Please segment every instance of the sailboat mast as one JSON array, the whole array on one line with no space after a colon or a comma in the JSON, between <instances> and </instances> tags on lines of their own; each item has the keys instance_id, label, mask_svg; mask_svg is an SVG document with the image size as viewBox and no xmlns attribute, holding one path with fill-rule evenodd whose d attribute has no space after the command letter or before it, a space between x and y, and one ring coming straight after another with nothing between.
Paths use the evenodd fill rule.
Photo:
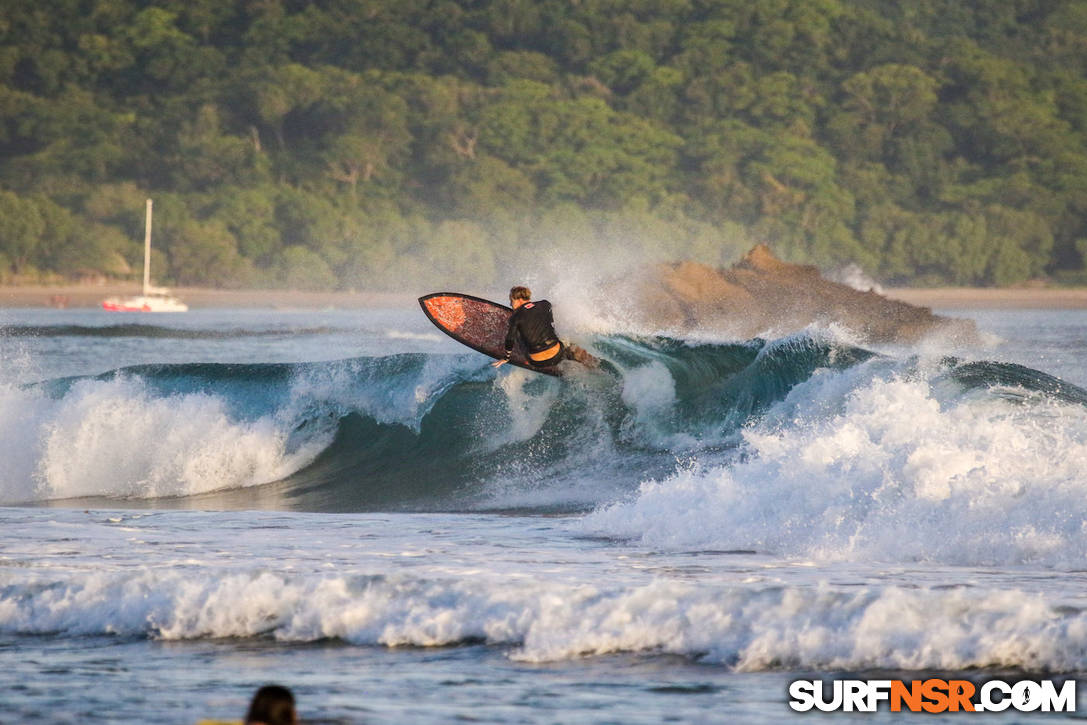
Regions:
<instances>
[{"instance_id":1,"label":"sailboat mast","mask_svg":"<svg viewBox=\"0 0 1087 725\"><path fill-rule=\"evenodd\" d=\"M152 201L149 197L146 201L145 242L145 247L143 277L143 290L142 294L146 297L149 293L150 281L150 253L152 217Z\"/></svg>"}]
</instances>

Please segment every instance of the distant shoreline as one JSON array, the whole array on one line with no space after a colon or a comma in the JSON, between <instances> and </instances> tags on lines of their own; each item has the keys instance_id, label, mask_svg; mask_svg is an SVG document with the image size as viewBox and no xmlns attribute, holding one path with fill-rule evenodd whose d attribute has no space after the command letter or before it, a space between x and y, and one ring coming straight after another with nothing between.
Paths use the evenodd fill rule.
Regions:
<instances>
[{"instance_id":1,"label":"distant shoreline","mask_svg":"<svg viewBox=\"0 0 1087 725\"><path fill-rule=\"evenodd\" d=\"M228 309L238 308L291 309L359 309L371 307L397 307L415 304L415 295L402 292L356 292L342 291L328 292L285 290L231 290L177 287L171 289L171 293L182 299L193 309L209 308ZM883 296L915 305L939 309L1005 309L1026 308L1049 309L1087 309L1087 288L965 288L890 288L884 290ZM70 308L97 308L103 299L113 296L128 296L138 294L139 286L131 284L70 284L66 285L14 285L0 286L0 308L41 308L56 307L63 303Z\"/></svg>"},{"instance_id":2,"label":"distant shoreline","mask_svg":"<svg viewBox=\"0 0 1087 725\"><path fill-rule=\"evenodd\" d=\"M358 309L370 307L393 307L415 303L416 296L404 293L358 292L339 291L329 292L289 290L231 290L204 288L171 287L170 293L184 301L192 309L212 308L225 309L245 308L282 309ZM0 308L46 308L50 307L87 308L99 307L104 299L115 296L126 297L139 294L140 286L131 284L72 284L68 285L14 285L0 286Z\"/></svg>"},{"instance_id":3,"label":"distant shoreline","mask_svg":"<svg viewBox=\"0 0 1087 725\"><path fill-rule=\"evenodd\" d=\"M941 309L1087 309L1087 288L948 288L888 288L883 291L884 296L913 305Z\"/></svg>"}]
</instances>

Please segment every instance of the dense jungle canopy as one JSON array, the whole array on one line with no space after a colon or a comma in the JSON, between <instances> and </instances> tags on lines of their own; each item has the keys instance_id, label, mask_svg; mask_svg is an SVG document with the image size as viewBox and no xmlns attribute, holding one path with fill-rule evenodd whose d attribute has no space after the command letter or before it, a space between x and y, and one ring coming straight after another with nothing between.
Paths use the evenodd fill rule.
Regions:
<instances>
[{"instance_id":1,"label":"dense jungle canopy","mask_svg":"<svg viewBox=\"0 0 1087 725\"><path fill-rule=\"evenodd\" d=\"M759 241L786 259L829 267L853 262L881 280L900 283L1009 284L1045 275L1081 282L1087 250L1087 3L1077 0L482 0L156 0L5 0L0 13L0 279L28 280L94 274L122 277L140 274L144 199L155 198L155 277L172 283L378 289L404 285L492 284L504 264L534 264L540 255L604 254L725 264Z\"/></svg>"}]
</instances>

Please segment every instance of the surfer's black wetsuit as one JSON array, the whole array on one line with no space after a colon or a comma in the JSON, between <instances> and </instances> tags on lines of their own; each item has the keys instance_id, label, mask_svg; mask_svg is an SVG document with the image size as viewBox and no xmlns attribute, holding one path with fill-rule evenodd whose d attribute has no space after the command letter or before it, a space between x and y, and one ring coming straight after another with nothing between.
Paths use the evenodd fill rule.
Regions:
<instances>
[{"instance_id":1,"label":"surfer's black wetsuit","mask_svg":"<svg viewBox=\"0 0 1087 725\"><path fill-rule=\"evenodd\" d=\"M556 364L564 359L564 347L555 332L551 305L546 299L533 302L527 302L514 310L509 320L509 326L504 345L506 360L510 358L518 337L522 340L528 355L543 352L559 344L559 352L551 358L541 361L529 360L530 364L543 367Z\"/></svg>"}]
</instances>

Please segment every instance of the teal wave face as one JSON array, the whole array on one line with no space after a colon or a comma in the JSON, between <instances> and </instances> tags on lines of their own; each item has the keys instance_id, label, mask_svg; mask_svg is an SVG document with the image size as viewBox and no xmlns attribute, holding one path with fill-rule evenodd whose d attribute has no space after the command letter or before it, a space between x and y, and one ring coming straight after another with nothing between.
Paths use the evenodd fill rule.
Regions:
<instances>
[{"instance_id":1,"label":"teal wave face","mask_svg":"<svg viewBox=\"0 0 1087 725\"><path fill-rule=\"evenodd\" d=\"M992 391L1002 393L1004 397L1018 398L1023 394L1035 394L1063 402L1087 406L1087 391L1046 373L1013 363L985 361L961 362L950 358L947 362L950 366L946 376L969 390Z\"/></svg>"},{"instance_id":2,"label":"teal wave face","mask_svg":"<svg viewBox=\"0 0 1087 725\"><path fill-rule=\"evenodd\" d=\"M131 380L140 394L115 402L120 406L149 407L156 401L213 400L216 412L236 426L258 428L276 445L272 454L294 462L271 481L235 479L219 487L214 480L166 494L189 505L240 507L271 505L303 510L332 511L456 509L484 505L488 485L539 487L555 481L611 481L619 487L671 474L686 460L724 462L742 455L739 432L816 374L832 376L870 361L900 375L916 374L916 361L895 361L852 346L806 334L770 341L756 339L741 343L691 343L668 338L599 337L592 349L610 362L610 372L576 370L560 380L523 371L496 372L474 355L403 354L312 363L147 365L118 369L98 376L58 379L26 387L62 405L93 388ZM1087 406L1087 392L1043 373L1005 363L965 362L948 358L940 362L938 376L968 395L991 390L1006 397L1009 389ZM592 503L544 500L542 508L563 510L588 506ZM210 442L200 440L175 454L199 457ZM97 450L89 444L74 454L94 458ZM51 498L63 498L66 489L56 486ZM91 485L78 488L83 498L95 489ZM74 421L73 430L99 421ZM161 500L161 490L143 497Z\"/></svg>"}]
</instances>

